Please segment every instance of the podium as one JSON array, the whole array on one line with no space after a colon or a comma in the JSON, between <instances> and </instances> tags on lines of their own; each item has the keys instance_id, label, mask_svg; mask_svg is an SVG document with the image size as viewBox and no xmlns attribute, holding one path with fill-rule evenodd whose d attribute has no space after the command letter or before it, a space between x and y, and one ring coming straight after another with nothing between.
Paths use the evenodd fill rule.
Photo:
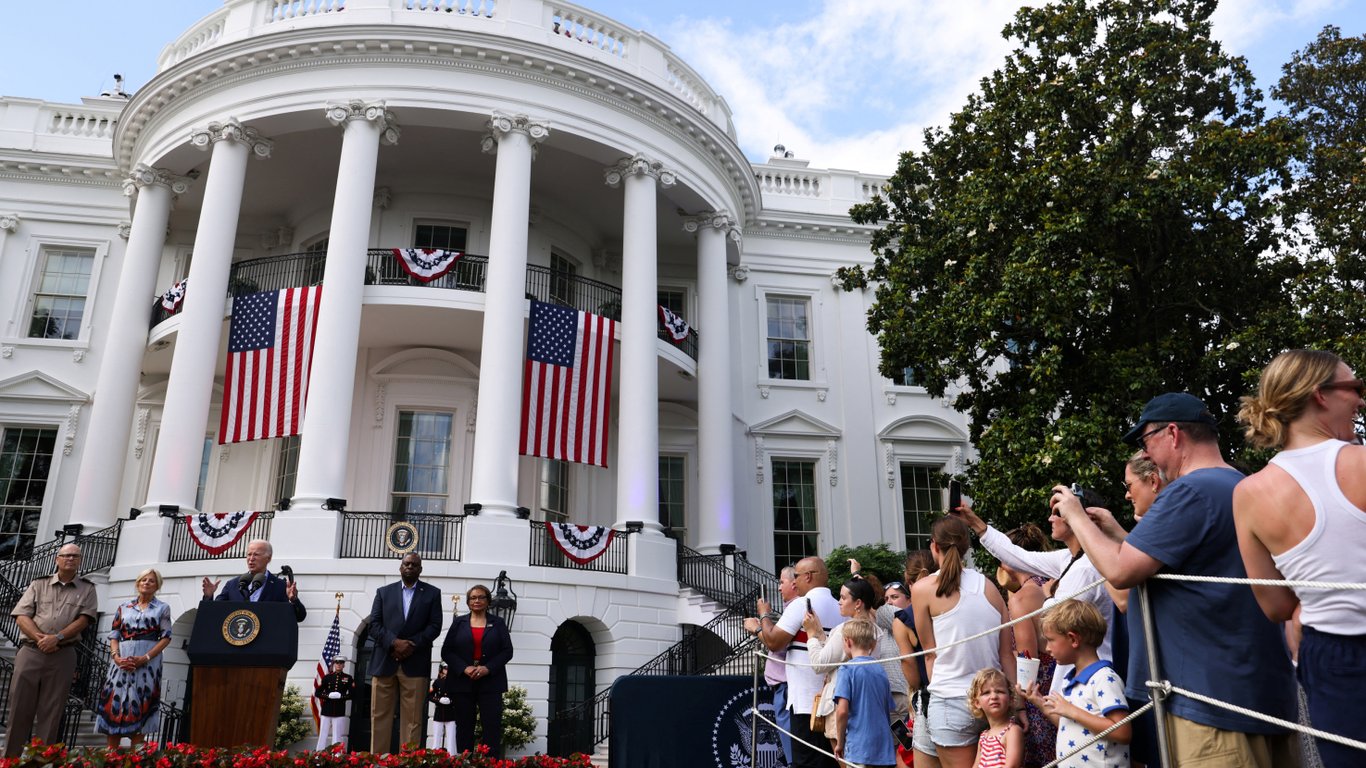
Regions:
<instances>
[{"instance_id":1,"label":"podium","mask_svg":"<svg viewBox=\"0 0 1366 768\"><path fill-rule=\"evenodd\" d=\"M273 746L280 713L280 705L287 674L297 659L298 630L292 604L280 602L246 602L204 601L199 604L188 650L191 666L190 741L200 747Z\"/></svg>"}]
</instances>

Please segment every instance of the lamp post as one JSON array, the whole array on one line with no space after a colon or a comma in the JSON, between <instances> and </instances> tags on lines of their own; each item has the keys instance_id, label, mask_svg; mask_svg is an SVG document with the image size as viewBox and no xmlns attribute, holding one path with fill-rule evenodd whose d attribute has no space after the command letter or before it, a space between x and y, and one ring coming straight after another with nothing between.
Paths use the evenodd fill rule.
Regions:
<instances>
[{"instance_id":1,"label":"lamp post","mask_svg":"<svg viewBox=\"0 0 1366 768\"><path fill-rule=\"evenodd\" d=\"M492 613L502 619L511 631L517 608L517 595L511 588L512 580L507 575L506 570L501 570L495 581L494 590L489 609Z\"/></svg>"}]
</instances>

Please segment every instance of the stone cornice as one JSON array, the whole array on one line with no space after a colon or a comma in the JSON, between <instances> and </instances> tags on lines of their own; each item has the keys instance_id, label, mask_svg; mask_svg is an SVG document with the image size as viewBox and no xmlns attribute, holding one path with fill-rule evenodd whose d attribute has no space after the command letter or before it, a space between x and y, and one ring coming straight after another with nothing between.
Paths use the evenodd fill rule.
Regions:
<instances>
[{"instance_id":1,"label":"stone cornice","mask_svg":"<svg viewBox=\"0 0 1366 768\"><path fill-rule=\"evenodd\" d=\"M115 137L115 156L122 167L130 163L140 134L162 109L181 100L192 90L208 93L290 71L351 66L429 66L440 69L460 69L532 81L561 89L678 136L708 159L709 169L716 179L725 180L743 205L743 221L754 220L761 197L748 160L725 130L712 122L684 99L638 77L586 58L571 57L561 51L518 40L462 31L385 25L340 27L269 34L215 48L162 73L136 93L121 118ZM395 37L405 31L412 37Z\"/></svg>"},{"instance_id":2,"label":"stone cornice","mask_svg":"<svg viewBox=\"0 0 1366 768\"><path fill-rule=\"evenodd\" d=\"M870 242L872 233L877 229L856 224L848 220L841 222L836 218L824 223L815 223L812 219L796 220L777 219L768 217L761 217L746 227L746 236L753 237L851 243L866 245Z\"/></svg>"},{"instance_id":3,"label":"stone cornice","mask_svg":"<svg viewBox=\"0 0 1366 768\"><path fill-rule=\"evenodd\" d=\"M102 166L59 160L52 160L36 157L32 160L0 159L0 179L34 181L59 181L65 184L118 188L122 185L124 176L114 165Z\"/></svg>"}]
</instances>

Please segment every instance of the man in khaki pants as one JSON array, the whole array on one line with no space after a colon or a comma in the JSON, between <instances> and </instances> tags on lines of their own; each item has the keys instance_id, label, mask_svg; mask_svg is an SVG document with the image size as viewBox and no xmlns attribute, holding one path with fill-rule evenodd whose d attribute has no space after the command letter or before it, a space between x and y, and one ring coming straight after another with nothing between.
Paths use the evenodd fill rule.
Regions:
<instances>
[{"instance_id":1,"label":"man in khaki pants","mask_svg":"<svg viewBox=\"0 0 1366 768\"><path fill-rule=\"evenodd\" d=\"M16 658L10 690L9 714L4 757L18 757L30 739L36 737L47 743L58 742L61 717L77 664L76 644L82 631L97 619L96 589L93 583L77 575L81 561L81 548L74 544L67 544L59 549L56 559L56 574L33 580L12 611L23 637Z\"/></svg>"},{"instance_id":2,"label":"man in khaki pants","mask_svg":"<svg viewBox=\"0 0 1366 768\"><path fill-rule=\"evenodd\" d=\"M430 680L433 642L440 635L443 618L440 589L419 580L422 570L422 556L409 552L400 564L400 581L380 587L376 593L367 630L376 647L369 664L369 672L372 676L371 727L371 751L376 754L391 753L391 731L396 699L399 704L399 749L405 744L421 745L421 728L425 720L424 709Z\"/></svg>"}]
</instances>

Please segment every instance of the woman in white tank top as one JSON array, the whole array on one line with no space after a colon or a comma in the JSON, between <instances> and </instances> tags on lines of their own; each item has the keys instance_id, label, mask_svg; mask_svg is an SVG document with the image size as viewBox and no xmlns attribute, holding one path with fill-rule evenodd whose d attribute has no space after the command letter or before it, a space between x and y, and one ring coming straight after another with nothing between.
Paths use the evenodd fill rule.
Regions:
<instances>
[{"instance_id":1,"label":"woman in white tank top","mask_svg":"<svg viewBox=\"0 0 1366 768\"><path fill-rule=\"evenodd\" d=\"M1234 515L1242 557L1249 577L1298 581L1366 583L1366 450L1355 442L1354 419L1366 405L1366 386L1337 355L1323 351L1293 350L1279 355L1262 371L1257 396L1244 397L1238 416L1253 446L1282 449L1267 467L1243 480L1234 491ZM1304 632L1298 648L1298 676L1307 696L1311 723L1321 730L1366 741L1366 719L1359 714L1359 693L1366 684L1366 591L1252 586L1262 611L1273 621L1288 621L1297 615ZM1319 753L1326 767L1361 765L1361 752L1318 739Z\"/></svg>"},{"instance_id":2,"label":"woman in white tank top","mask_svg":"<svg viewBox=\"0 0 1366 768\"><path fill-rule=\"evenodd\" d=\"M963 567L969 544L969 530L961 520L946 517L936 521L931 530L931 550L940 571L912 585L912 601L922 644L926 649L943 648L926 657L930 691L929 720L930 735L943 768L969 768L975 760L977 739L983 727L968 711L966 694L972 677L983 668L1002 669L1013 684L1015 672L1009 634L1000 630L958 645L954 642L1000 625L1005 621L1005 604L998 590L980 573Z\"/></svg>"}]
</instances>

